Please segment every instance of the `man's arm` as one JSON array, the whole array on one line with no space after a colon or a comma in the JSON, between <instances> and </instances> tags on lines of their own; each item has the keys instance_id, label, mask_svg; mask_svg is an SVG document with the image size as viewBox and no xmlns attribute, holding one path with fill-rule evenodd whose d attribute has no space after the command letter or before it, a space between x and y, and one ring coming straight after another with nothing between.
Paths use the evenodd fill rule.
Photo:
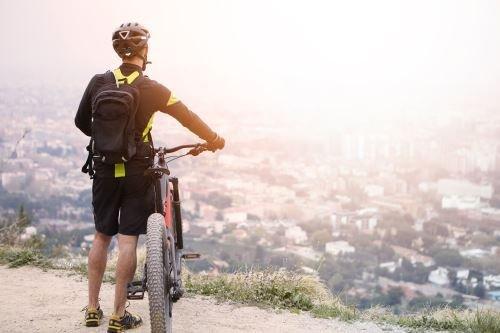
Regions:
<instances>
[{"instance_id":1,"label":"man's arm","mask_svg":"<svg viewBox=\"0 0 500 333\"><path fill-rule=\"evenodd\" d=\"M84 93L79 106L78 110L75 117L75 124L86 136L91 136L92 105L91 104L91 91L95 81L95 75L89 83Z\"/></svg>"},{"instance_id":2,"label":"man's arm","mask_svg":"<svg viewBox=\"0 0 500 333\"><path fill-rule=\"evenodd\" d=\"M179 100L165 87L160 85L161 93L159 94L161 97L161 101L158 109L162 112L169 114L182 124L185 127L205 141L211 142L217 139L218 135L196 114L187 108L187 106Z\"/></svg>"}]
</instances>

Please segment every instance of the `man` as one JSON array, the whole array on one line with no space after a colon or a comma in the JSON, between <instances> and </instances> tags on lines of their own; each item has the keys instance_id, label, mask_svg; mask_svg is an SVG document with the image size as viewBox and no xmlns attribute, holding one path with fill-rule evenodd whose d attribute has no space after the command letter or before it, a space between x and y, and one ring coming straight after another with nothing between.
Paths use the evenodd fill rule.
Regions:
<instances>
[{"instance_id":1,"label":"man","mask_svg":"<svg viewBox=\"0 0 500 333\"><path fill-rule=\"evenodd\" d=\"M142 318L125 310L127 285L133 278L136 267L136 247L139 234L145 234L147 219L154 208L153 190L150 177L144 177L144 171L150 164L150 154L142 154L139 152L151 152L152 143L151 132L154 113L159 111L170 115L191 131L207 142L212 151L223 148L225 143L224 139L211 130L196 114L191 111L165 87L143 75L147 63L149 31L137 23L125 23L115 30L112 36L114 49L123 61L120 67L112 72L95 75L91 80L82 97L75 119L76 126L85 134L93 138L96 133L95 121L96 97L104 85L115 84L118 88L122 83L137 88L139 95L135 116L135 130L137 135L141 134L140 143L134 158L122 163L109 164L103 159L95 158L95 153L88 145L93 156L93 168L91 163L89 173L93 176L92 199L96 232L93 244L88 257L88 303L85 314L85 326L98 326L103 315L99 302L99 293L106 264L108 247L113 236L117 234L119 254L116 271L116 282L113 314L109 321L108 332L118 332L138 326L142 323Z\"/></svg>"}]
</instances>

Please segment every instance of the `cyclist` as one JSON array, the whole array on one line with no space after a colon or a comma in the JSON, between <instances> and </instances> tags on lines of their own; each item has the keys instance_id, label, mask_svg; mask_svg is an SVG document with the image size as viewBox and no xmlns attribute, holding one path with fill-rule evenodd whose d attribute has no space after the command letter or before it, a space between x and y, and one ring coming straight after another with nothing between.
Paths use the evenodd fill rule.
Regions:
<instances>
[{"instance_id":1,"label":"cyclist","mask_svg":"<svg viewBox=\"0 0 500 333\"><path fill-rule=\"evenodd\" d=\"M150 166L152 146L151 131L155 112L160 111L173 117L189 130L207 142L211 151L224 148L225 140L217 134L194 113L190 110L163 85L142 75L147 66L149 30L137 23L125 23L115 30L112 36L113 47L123 63L116 70L96 75L92 78L83 95L75 119L75 125L88 136L100 135L100 140L110 133L97 133L93 121L93 106L95 111L96 96L104 85L112 83L118 87L122 84L134 86L139 92L135 117L135 126L136 134L141 135L137 145L137 153L130 160L112 164L106 163L104 158L96 157L96 152L89 146L89 158L85 167L93 179L92 199L95 227L95 237L88 258L88 304L85 309L85 326L98 326L103 316L99 301L99 294L103 276L106 267L108 247L113 236L117 234L119 254L116 270L116 282L113 315L109 318L108 332L119 332L141 325L142 319L137 315L133 315L125 309L127 290L127 284L132 281L136 267L136 250L138 235L146 233L146 225L147 219L154 209L153 189L150 177L144 176L144 170Z\"/></svg>"}]
</instances>

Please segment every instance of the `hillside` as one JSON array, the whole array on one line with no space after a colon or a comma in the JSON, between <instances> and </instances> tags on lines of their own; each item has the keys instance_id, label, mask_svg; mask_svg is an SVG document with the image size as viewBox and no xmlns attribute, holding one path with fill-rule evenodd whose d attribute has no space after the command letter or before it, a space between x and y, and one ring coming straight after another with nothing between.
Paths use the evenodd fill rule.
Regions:
<instances>
[{"instance_id":1,"label":"hillside","mask_svg":"<svg viewBox=\"0 0 500 333\"><path fill-rule=\"evenodd\" d=\"M11 333L25 332L27 323L32 332L96 332L96 330L83 327L81 321L83 315L80 311L85 304L87 283L85 278L62 270L50 270L46 271L33 267L8 268L0 265L0 285L2 285L2 297L4 301L0 302L0 312L3 318L2 331ZM347 323L333 319L324 319L314 318L305 313L295 314L288 311L275 311L227 303L218 303L213 298L197 296L189 296L176 303L174 327L175 332L319 332L355 333L360 332L406 332L402 329L368 322ZM140 301L133 301L130 307L144 318L146 325L132 332L149 332L147 299ZM113 285L106 283L103 287L101 298L105 315L109 316L112 306ZM97 332L104 332L107 326L103 323Z\"/></svg>"}]
</instances>

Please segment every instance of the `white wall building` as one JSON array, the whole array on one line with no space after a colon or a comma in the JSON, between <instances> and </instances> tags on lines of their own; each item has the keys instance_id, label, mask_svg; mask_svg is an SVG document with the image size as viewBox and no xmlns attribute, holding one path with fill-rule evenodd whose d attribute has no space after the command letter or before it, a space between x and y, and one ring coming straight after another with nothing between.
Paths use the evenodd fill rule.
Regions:
<instances>
[{"instance_id":1,"label":"white wall building","mask_svg":"<svg viewBox=\"0 0 500 333\"><path fill-rule=\"evenodd\" d=\"M386 269L388 272L393 273L394 273L397 267L398 267L398 263L394 261L390 261L388 262L380 263L379 267L382 269Z\"/></svg>"},{"instance_id":2,"label":"white wall building","mask_svg":"<svg viewBox=\"0 0 500 333\"><path fill-rule=\"evenodd\" d=\"M482 249L476 248L477 249L472 249L460 251L460 253L463 257L470 258L481 258L490 254L490 252Z\"/></svg>"},{"instance_id":3,"label":"white wall building","mask_svg":"<svg viewBox=\"0 0 500 333\"><path fill-rule=\"evenodd\" d=\"M365 194L369 197L379 197L384 195L384 187L379 185L369 184L364 187L364 190Z\"/></svg>"},{"instance_id":4,"label":"white wall building","mask_svg":"<svg viewBox=\"0 0 500 333\"><path fill-rule=\"evenodd\" d=\"M449 271L445 268L441 267L439 267L435 270L430 272L428 279L429 281L430 282L437 285L442 286L448 285L450 282L450 280L448 276Z\"/></svg>"},{"instance_id":5,"label":"white wall building","mask_svg":"<svg viewBox=\"0 0 500 333\"><path fill-rule=\"evenodd\" d=\"M444 210L445 209L472 210L481 208L483 205L481 201L479 196L463 196L451 195L449 196L443 196L441 206Z\"/></svg>"},{"instance_id":6,"label":"white wall building","mask_svg":"<svg viewBox=\"0 0 500 333\"><path fill-rule=\"evenodd\" d=\"M491 275L486 275L488 276L484 276L484 285L485 285L487 289L495 289L500 288L500 275L495 275L497 276Z\"/></svg>"},{"instance_id":7,"label":"white wall building","mask_svg":"<svg viewBox=\"0 0 500 333\"><path fill-rule=\"evenodd\" d=\"M1 182L3 187L9 192L16 192L23 191L26 183L27 178L26 173L22 172L9 172L5 173L2 173L1 178Z\"/></svg>"},{"instance_id":8,"label":"white wall building","mask_svg":"<svg viewBox=\"0 0 500 333\"><path fill-rule=\"evenodd\" d=\"M233 223L239 223L247 221L247 213L245 212L227 212L229 213L224 213L224 219L226 222Z\"/></svg>"},{"instance_id":9,"label":"white wall building","mask_svg":"<svg viewBox=\"0 0 500 333\"><path fill-rule=\"evenodd\" d=\"M353 253L355 252L355 248L352 246L346 241L335 241L333 242L329 242L325 244L325 252L330 254L334 256L336 256L340 254Z\"/></svg>"},{"instance_id":10,"label":"white wall building","mask_svg":"<svg viewBox=\"0 0 500 333\"><path fill-rule=\"evenodd\" d=\"M285 237L289 240L295 244L304 244L307 240L307 234L303 229L298 226L294 226L289 228L285 231Z\"/></svg>"},{"instance_id":11,"label":"white wall building","mask_svg":"<svg viewBox=\"0 0 500 333\"><path fill-rule=\"evenodd\" d=\"M438 193L443 196L475 197L479 197L483 199L491 199L493 192L493 186L490 184L475 184L471 182L465 180L447 179L440 179L438 182Z\"/></svg>"}]
</instances>

